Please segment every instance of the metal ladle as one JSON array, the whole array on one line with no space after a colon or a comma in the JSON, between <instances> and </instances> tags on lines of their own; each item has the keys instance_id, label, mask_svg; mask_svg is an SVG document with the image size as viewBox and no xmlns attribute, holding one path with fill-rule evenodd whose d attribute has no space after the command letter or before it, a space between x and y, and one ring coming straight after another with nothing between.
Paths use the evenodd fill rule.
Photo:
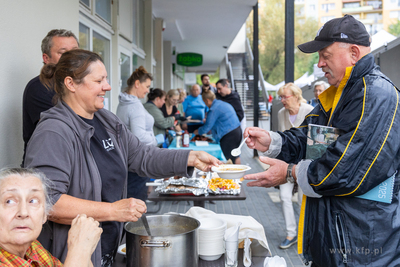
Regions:
<instances>
[{"instance_id":1,"label":"metal ladle","mask_svg":"<svg viewBox=\"0 0 400 267\"><path fill-rule=\"evenodd\" d=\"M150 235L151 237L151 234L149 226L146 215L147 214L143 213L141 219L142 217L142 222L149 237Z\"/></svg>"}]
</instances>

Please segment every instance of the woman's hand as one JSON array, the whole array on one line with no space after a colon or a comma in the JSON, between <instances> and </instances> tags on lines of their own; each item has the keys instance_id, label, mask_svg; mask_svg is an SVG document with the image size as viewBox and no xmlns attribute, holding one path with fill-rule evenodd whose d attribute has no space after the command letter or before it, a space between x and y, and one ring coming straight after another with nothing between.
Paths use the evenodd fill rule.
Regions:
<instances>
[{"instance_id":1,"label":"woman's hand","mask_svg":"<svg viewBox=\"0 0 400 267\"><path fill-rule=\"evenodd\" d=\"M175 126L175 131L177 132L181 132L182 130L182 129L179 124Z\"/></svg>"},{"instance_id":2,"label":"woman's hand","mask_svg":"<svg viewBox=\"0 0 400 267\"><path fill-rule=\"evenodd\" d=\"M216 158L207 153L203 151L191 151L189 154L188 162L188 166L191 166L196 168L205 172L210 171L212 166L218 166L223 163L222 162Z\"/></svg>"},{"instance_id":3,"label":"woman's hand","mask_svg":"<svg viewBox=\"0 0 400 267\"><path fill-rule=\"evenodd\" d=\"M262 152L264 152L268 150L271 142L271 138L269 134L266 130L256 127L249 127L245 129L244 133L244 137L250 136L249 137L246 141L247 146L252 149L256 149Z\"/></svg>"},{"instance_id":4,"label":"woman's hand","mask_svg":"<svg viewBox=\"0 0 400 267\"><path fill-rule=\"evenodd\" d=\"M72 222L71 227L68 233L68 253L65 262L64 266L92 266L91 257L100 239L101 234L103 231L103 229L99 227L99 222L94 220L92 217L88 217L84 214L79 214Z\"/></svg>"},{"instance_id":5,"label":"woman's hand","mask_svg":"<svg viewBox=\"0 0 400 267\"><path fill-rule=\"evenodd\" d=\"M112 206L111 211L114 213L112 217L114 221L124 222L133 221L137 221L147 210L146 203L139 199L129 198L127 199L123 199L115 202L111 204Z\"/></svg>"}]
</instances>

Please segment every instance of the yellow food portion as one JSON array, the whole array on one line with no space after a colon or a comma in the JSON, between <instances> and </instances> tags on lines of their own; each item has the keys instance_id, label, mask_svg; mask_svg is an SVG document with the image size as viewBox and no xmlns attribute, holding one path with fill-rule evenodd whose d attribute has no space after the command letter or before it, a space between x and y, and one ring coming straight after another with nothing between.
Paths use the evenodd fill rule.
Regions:
<instances>
[{"instance_id":1,"label":"yellow food portion","mask_svg":"<svg viewBox=\"0 0 400 267\"><path fill-rule=\"evenodd\" d=\"M211 190L215 191L217 188L225 190L235 189L239 189L240 188L239 184L238 184L232 180L218 178L214 178L210 180L208 186Z\"/></svg>"},{"instance_id":2,"label":"yellow food portion","mask_svg":"<svg viewBox=\"0 0 400 267\"><path fill-rule=\"evenodd\" d=\"M121 251L125 253L126 253L126 247L124 248L122 248Z\"/></svg>"},{"instance_id":3,"label":"yellow food portion","mask_svg":"<svg viewBox=\"0 0 400 267\"><path fill-rule=\"evenodd\" d=\"M230 167L224 167L219 169L221 170L219 171L241 171L245 170L244 168Z\"/></svg>"}]
</instances>

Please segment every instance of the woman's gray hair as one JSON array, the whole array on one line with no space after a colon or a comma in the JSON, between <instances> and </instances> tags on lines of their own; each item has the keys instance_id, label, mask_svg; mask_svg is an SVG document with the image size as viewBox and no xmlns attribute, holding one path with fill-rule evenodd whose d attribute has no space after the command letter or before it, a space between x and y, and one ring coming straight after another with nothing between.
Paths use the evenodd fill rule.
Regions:
<instances>
[{"instance_id":1,"label":"woman's gray hair","mask_svg":"<svg viewBox=\"0 0 400 267\"><path fill-rule=\"evenodd\" d=\"M50 179L49 179L41 172L34 169L24 168L4 168L0 170L0 185L7 178L11 176L15 175L19 176L23 178L32 177L32 176L37 178L41 181L45 198L45 212L47 216L51 210L53 205L50 199L49 194L50 187L52 183Z\"/></svg>"},{"instance_id":2,"label":"woman's gray hair","mask_svg":"<svg viewBox=\"0 0 400 267\"><path fill-rule=\"evenodd\" d=\"M319 81L315 83L313 87L315 91L315 87L318 86L323 86L325 91L328 87L329 89L329 84L324 81Z\"/></svg>"}]
</instances>

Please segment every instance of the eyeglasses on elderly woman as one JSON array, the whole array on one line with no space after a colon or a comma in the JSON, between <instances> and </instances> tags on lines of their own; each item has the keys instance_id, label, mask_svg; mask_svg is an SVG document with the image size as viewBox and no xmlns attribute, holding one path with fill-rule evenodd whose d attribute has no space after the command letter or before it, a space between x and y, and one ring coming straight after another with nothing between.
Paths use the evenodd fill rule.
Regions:
<instances>
[{"instance_id":1,"label":"eyeglasses on elderly woman","mask_svg":"<svg viewBox=\"0 0 400 267\"><path fill-rule=\"evenodd\" d=\"M282 96L279 96L279 100L286 100L294 95L283 96L285 95Z\"/></svg>"}]
</instances>

